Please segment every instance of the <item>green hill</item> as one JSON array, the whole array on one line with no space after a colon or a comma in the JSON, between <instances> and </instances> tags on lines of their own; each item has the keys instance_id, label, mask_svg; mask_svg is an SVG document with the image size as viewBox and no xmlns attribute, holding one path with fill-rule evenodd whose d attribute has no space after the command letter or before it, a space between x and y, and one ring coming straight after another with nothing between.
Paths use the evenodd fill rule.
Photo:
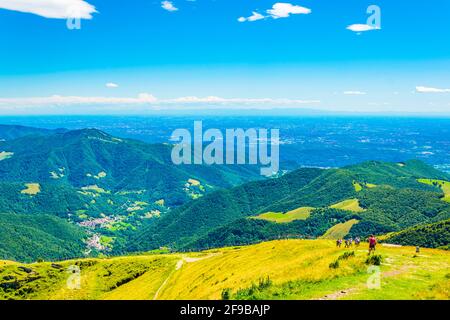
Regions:
<instances>
[{"instance_id":1,"label":"green hill","mask_svg":"<svg viewBox=\"0 0 450 320\"><path fill-rule=\"evenodd\" d=\"M146 221L157 219L171 208L176 207L220 188L228 188L250 180L261 179L258 168L251 166L205 166L174 165L171 160L172 146L164 144L149 144L133 140L117 138L95 129L72 130L48 130L17 126L0 126L0 135L8 139L0 142L0 212L33 215L49 214L63 218L68 222L82 226L91 236L108 237L108 251L116 245L125 252L129 250L123 245L125 237ZM11 249L3 252L3 258L13 258L22 257ZM48 255L42 252L37 256L47 259L56 258L53 251L49 249ZM19 236L19 245L23 246L20 230L16 230ZM62 251L60 258L65 257L66 253ZM36 231L40 227L36 223Z\"/></svg>"},{"instance_id":2,"label":"green hill","mask_svg":"<svg viewBox=\"0 0 450 320\"><path fill-rule=\"evenodd\" d=\"M11 140L29 135L48 135L60 132L68 131L64 129L59 129L53 130L40 128L30 127L18 125L4 125L0 124L0 140Z\"/></svg>"},{"instance_id":3,"label":"green hill","mask_svg":"<svg viewBox=\"0 0 450 320\"><path fill-rule=\"evenodd\" d=\"M214 192L202 198L188 203L171 211L155 223L151 223L138 230L137 234L132 236L129 246L133 250L139 251L166 245L174 246L186 243L196 237L205 235L213 229L241 218L259 214L261 210L280 198L302 188L321 175L324 170L318 169L303 168L278 178L248 183L231 189Z\"/></svg>"},{"instance_id":4,"label":"green hill","mask_svg":"<svg viewBox=\"0 0 450 320\"><path fill-rule=\"evenodd\" d=\"M409 161L402 164L392 163L369 162L341 169L301 169L287 174L280 178L246 184L229 190L219 191L175 209L154 224L142 228L131 238L130 247L134 250L145 250L165 245L175 248L198 249L252 243L263 240L290 237L310 238L323 236L330 228L340 223L350 226L343 232L336 233L331 230L327 234L366 237L369 233L380 234L400 230L419 224L435 222L450 218L450 205L441 200L442 192L439 187L423 184L418 181L419 177L426 175L442 179L449 179L448 175L417 161ZM285 214L302 207L314 207L307 219L293 221L279 225L274 221L246 221L247 217L260 216L269 213ZM344 224L353 219L358 223Z\"/></svg>"},{"instance_id":5,"label":"green hill","mask_svg":"<svg viewBox=\"0 0 450 320\"><path fill-rule=\"evenodd\" d=\"M0 144L0 150L11 153L10 157L0 162L0 182L34 182L42 184L68 184L73 187L80 188L91 185L96 185L111 192L143 190L148 199L155 201L164 197L167 205L178 205L190 199L189 194L184 191L185 185L189 179L195 179L201 182L206 190L218 187L226 188L258 177L256 168L237 166L202 166L174 165L171 160L171 146L163 144L148 144L137 141L117 138L95 129L83 129L48 135L25 136L11 141L7 141Z\"/></svg>"},{"instance_id":6,"label":"green hill","mask_svg":"<svg viewBox=\"0 0 450 320\"><path fill-rule=\"evenodd\" d=\"M30 262L40 259L53 260L67 259L82 256L85 249L85 245L83 241L87 236L82 229L60 218L47 215L34 215L10 214L0 213L0 259L5 259Z\"/></svg>"},{"instance_id":7,"label":"green hill","mask_svg":"<svg viewBox=\"0 0 450 320\"><path fill-rule=\"evenodd\" d=\"M448 249L450 244L450 220L446 220L430 224L421 225L403 230L399 232L392 233L383 238L383 242L398 244L434 248L442 247Z\"/></svg>"}]
</instances>

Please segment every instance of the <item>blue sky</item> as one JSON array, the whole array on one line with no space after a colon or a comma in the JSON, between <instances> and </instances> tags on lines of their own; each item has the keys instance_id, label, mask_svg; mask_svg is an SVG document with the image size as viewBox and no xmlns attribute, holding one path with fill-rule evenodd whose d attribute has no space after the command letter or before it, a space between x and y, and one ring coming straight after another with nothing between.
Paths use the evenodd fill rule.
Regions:
<instances>
[{"instance_id":1,"label":"blue sky","mask_svg":"<svg viewBox=\"0 0 450 320\"><path fill-rule=\"evenodd\" d=\"M49 0L27 0L19 9L13 0L0 0L0 20L0 114L53 113L85 113L136 112L157 108L295 108L387 112L450 112L450 2L446 0L423 1L305 0L286 1L280 8L275 0L175 0L164 3L152 0L113 1L109 0L61 0L61 5L55 7ZM374 4L381 8L381 29L358 32L347 29L352 24L366 24L368 6ZM81 7L81 30L69 30L66 25L67 7ZM239 22L251 16L262 19Z\"/></svg>"}]
</instances>

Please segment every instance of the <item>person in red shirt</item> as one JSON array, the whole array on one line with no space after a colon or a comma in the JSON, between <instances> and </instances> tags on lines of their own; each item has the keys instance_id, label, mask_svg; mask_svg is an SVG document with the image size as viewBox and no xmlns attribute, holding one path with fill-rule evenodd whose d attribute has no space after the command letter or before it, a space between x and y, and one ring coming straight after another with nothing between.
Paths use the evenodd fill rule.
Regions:
<instances>
[{"instance_id":1,"label":"person in red shirt","mask_svg":"<svg viewBox=\"0 0 450 320\"><path fill-rule=\"evenodd\" d=\"M368 238L369 244L369 253L368 253L369 255L374 252L375 252L376 248L377 241L374 235L372 235Z\"/></svg>"}]
</instances>

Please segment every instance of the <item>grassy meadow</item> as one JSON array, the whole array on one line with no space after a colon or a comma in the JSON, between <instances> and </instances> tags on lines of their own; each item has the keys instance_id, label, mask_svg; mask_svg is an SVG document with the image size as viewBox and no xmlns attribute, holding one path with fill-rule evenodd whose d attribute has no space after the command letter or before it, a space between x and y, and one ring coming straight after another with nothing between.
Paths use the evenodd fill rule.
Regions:
<instances>
[{"instance_id":1,"label":"grassy meadow","mask_svg":"<svg viewBox=\"0 0 450 320\"><path fill-rule=\"evenodd\" d=\"M309 218L311 211L315 208L309 207L301 207L296 209L289 211L285 213L279 212L270 212L264 213L252 218L265 220L277 223L287 223L291 222L295 220L305 220Z\"/></svg>"},{"instance_id":2,"label":"grassy meadow","mask_svg":"<svg viewBox=\"0 0 450 320\"><path fill-rule=\"evenodd\" d=\"M82 259L53 263L47 262L26 264L4 261L0 262L0 299L113 299L117 300L188 299L395 299L450 299L450 254L447 250L423 249L416 255L415 248L381 245L377 250L377 258L367 264L367 244L363 243L360 247L348 249L336 248L332 240L278 240L248 246L223 248L196 253L152 254L101 259ZM379 281L379 288L368 288L368 283ZM372 268L370 263L380 264ZM379 268L380 273L373 273Z\"/></svg>"},{"instance_id":3,"label":"grassy meadow","mask_svg":"<svg viewBox=\"0 0 450 320\"><path fill-rule=\"evenodd\" d=\"M364 209L360 207L359 200L357 199L348 199L330 206L332 208L337 209L350 211L355 212L360 212L364 211Z\"/></svg>"},{"instance_id":4,"label":"grassy meadow","mask_svg":"<svg viewBox=\"0 0 450 320\"><path fill-rule=\"evenodd\" d=\"M351 219L351 220L341 223L335 225L326 231L326 233L321 237L324 239L342 239L346 237L350 231L353 226L359 222L355 219Z\"/></svg>"}]
</instances>

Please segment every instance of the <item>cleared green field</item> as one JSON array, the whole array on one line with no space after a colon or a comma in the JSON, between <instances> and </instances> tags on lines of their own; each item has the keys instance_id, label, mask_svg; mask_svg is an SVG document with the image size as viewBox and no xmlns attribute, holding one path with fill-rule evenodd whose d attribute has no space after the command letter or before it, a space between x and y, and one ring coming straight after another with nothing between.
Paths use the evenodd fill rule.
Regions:
<instances>
[{"instance_id":1,"label":"cleared green field","mask_svg":"<svg viewBox=\"0 0 450 320\"><path fill-rule=\"evenodd\" d=\"M442 180L424 179L418 179L418 182L430 185L436 186L442 189L444 196L443 201L450 202L450 182Z\"/></svg>"},{"instance_id":2,"label":"cleared green field","mask_svg":"<svg viewBox=\"0 0 450 320\"><path fill-rule=\"evenodd\" d=\"M369 188L374 188L378 185L370 183L362 183L355 181L353 181L353 186L356 192L358 192L362 191L364 187Z\"/></svg>"},{"instance_id":3,"label":"cleared green field","mask_svg":"<svg viewBox=\"0 0 450 320\"><path fill-rule=\"evenodd\" d=\"M10 158L15 154L13 152L9 152L3 151L1 152L0 153L0 161Z\"/></svg>"},{"instance_id":4,"label":"cleared green field","mask_svg":"<svg viewBox=\"0 0 450 320\"><path fill-rule=\"evenodd\" d=\"M102 188L97 186L98 185L88 185L90 186L85 186L81 188L84 191L93 191L99 193L110 193L110 191L108 191Z\"/></svg>"},{"instance_id":5,"label":"cleared green field","mask_svg":"<svg viewBox=\"0 0 450 320\"><path fill-rule=\"evenodd\" d=\"M335 225L329 229L327 231L322 237L324 239L341 239L345 237L350 231L353 226L359 222L355 218L344 223L340 223Z\"/></svg>"},{"instance_id":6,"label":"cleared green field","mask_svg":"<svg viewBox=\"0 0 450 320\"><path fill-rule=\"evenodd\" d=\"M249 246L225 248L198 253L149 255L122 257L107 259L84 259L67 261L54 264L48 263L22 264L0 263L0 299L196 299L220 299L225 291L231 299L449 299L450 281L450 252L433 249L422 249L420 255L415 255L414 247L377 247L377 254L381 254L383 263L376 267L380 276L379 288L375 290L368 285L374 276L373 269L366 264L367 252L365 242L352 254L342 255L349 250L335 247L334 241L324 240L279 240ZM330 263L340 261L338 268L330 268ZM71 271L79 267L79 277Z\"/></svg>"},{"instance_id":7,"label":"cleared green field","mask_svg":"<svg viewBox=\"0 0 450 320\"><path fill-rule=\"evenodd\" d=\"M39 193L40 191L40 184L38 183L28 183L26 184L25 185L26 189L22 190L21 191L22 194L35 195Z\"/></svg>"},{"instance_id":8,"label":"cleared green field","mask_svg":"<svg viewBox=\"0 0 450 320\"><path fill-rule=\"evenodd\" d=\"M356 192L360 192L363 188L361 184L355 181L353 181L353 185Z\"/></svg>"},{"instance_id":9,"label":"cleared green field","mask_svg":"<svg viewBox=\"0 0 450 320\"><path fill-rule=\"evenodd\" d=\"M255 217L251 218L265 220L278 223L287 223L291 222L295 220L305 220L310 217L310 212L315 208L309 207L301 207L285 213L278 213L272 212L264 213Z\"/></svg>"},{"instance_id":10,"label":"cleared green field","mask_svg":"<svg viewBox=\"0 0 450 320\"><path fill-rule=\"evenodd\" d=\"M358 199L348 199L330 206L330 208L331 208L350 211L355 212L360 212L364 211L364 209L360 207Z\"/></svg>"}]
</instances>

